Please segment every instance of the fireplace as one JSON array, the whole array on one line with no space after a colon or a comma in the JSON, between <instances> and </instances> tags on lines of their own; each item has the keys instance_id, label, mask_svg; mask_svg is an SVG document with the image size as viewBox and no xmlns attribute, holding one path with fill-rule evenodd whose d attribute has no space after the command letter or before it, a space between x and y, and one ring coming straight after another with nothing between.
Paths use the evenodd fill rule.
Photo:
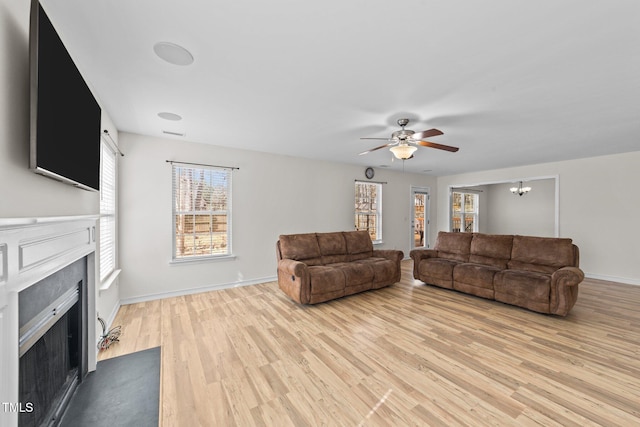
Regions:
<instances>
[{"instance_id":1,"label":"fireplace","mask_svg":"<svg viewBox=\"0 0 640 427\"><path fill-rule=\"evenodd\" d=\"M96 274L95 263L95 243L96 217L77 217L0 220L0 349L0 427L56 425L75 389L89 371L96 370L96 324L95 301Z\"/></svg>"},{"instance_id":2,"label":"fireplace","mask_svg":"<svg viewBox=\"0 0 640 427\"><path fill-rule=\"evenodd\" d=\"M19 412L19 427L26 427L57 424L65 410L70 398L78 385L87 374L86 332L86 256L18 293L19 294L19 325L20 329L19 348L19 402L31 403L30 410Z\"/></svg>"}]
</instances>

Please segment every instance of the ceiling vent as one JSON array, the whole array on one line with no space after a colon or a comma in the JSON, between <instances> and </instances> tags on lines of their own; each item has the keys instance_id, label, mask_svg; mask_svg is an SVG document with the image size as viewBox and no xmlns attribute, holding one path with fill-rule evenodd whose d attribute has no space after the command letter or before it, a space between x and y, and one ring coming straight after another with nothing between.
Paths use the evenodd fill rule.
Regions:
<instances>
[{"instance_id":1,"label":"ceiling vent","mask_svg":"<svg viewBox=\"0 0 640 427\"><path fill-rule=\"evenodd\" d=\"M184 137L185 135L185 133L174 132L172 131L162 130L163 133L169 135L175 136L179 136Z\"/></svg>"}]
</instances>

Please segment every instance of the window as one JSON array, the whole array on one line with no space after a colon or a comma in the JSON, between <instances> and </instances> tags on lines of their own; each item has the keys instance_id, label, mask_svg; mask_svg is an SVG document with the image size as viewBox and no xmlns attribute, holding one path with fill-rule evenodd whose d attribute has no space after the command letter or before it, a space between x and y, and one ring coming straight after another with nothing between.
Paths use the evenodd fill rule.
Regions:
<instances>
[{"instance_id":1,"label":"window","mask_svg":"<svg viewBox=\"0 0 640 427\"><path fill-rule=\"evenodd\" d=\"M178 164L173 164L173 233L174 239L173 260L185 260L218 257L231 255L231 170L226 168L210 167L193 168Z\"/></svg>"},{"instance_id":2,"label":"window","mask_svg":"<svg viewBox=\"0 0 640 427\"><path fill-rule=\"evenodd\" d=\"M99 267L100 281L103 282L113 273L116 267L116 153L104 140L101 145L100 199L100 216L99 225L100 235L99 248L100 252L99 259Z\"/></svg>"},{"instance_id":3,"label":"window","mask_svg":"<svg viewBox=\"0 0 640 427\"><path fill-rule=\"evenodd\" d=\"M478 232L478 195L476 194L460 192L452 192L451 203L452 212L451 216L452 220L451 227L451 231L456 232Z\"/></svg>"},{"instance_id":4,"label":"window","mask_svg":"<svg viewBox=\"0 0 640 427\"><path fill-rule=\"evenodd\" d=\"M382 184L356 181L355 186L355 226L356 230L366 230L370 235L373 242L378 243L382 241Z\"/></svg>"}]
</instances>

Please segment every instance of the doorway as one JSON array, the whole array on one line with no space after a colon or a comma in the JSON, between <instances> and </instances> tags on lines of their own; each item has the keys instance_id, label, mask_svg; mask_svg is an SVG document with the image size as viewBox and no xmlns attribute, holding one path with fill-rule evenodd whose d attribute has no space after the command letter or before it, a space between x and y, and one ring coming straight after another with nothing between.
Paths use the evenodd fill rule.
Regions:
<instances>
[{"instance_id":1,"label":"doorway","mask_svg":"<svg viewBox=\"0 0 640 427\"><path fill-rule=\"evenodd\" d=\"M430 197L428 188L412 187L411 190L411 245L411 249L418 248L429 248L429 205Z\"/></svg>"},{"instance_id":2,"label":"doorway","mask_svg":"<svg viewBox=\"0 0 640 427\"><path fill-rule=\"evenodd\" d=\"M476 228L469 230L489 234L508 234L531 235L545 237L559 237L559 175L551 176L523 177L517 177L507 180L483 182L449 186L450 194L448 214L449 231L462 231L469 224L460 220L460 215L455 214L465 211L477 215L474 221ZM456 193L471 193L479 195L475 208L471 209L466 200L456 208L456 202L452 196ZM532 191L521 196L510 189L521 181L532 187Z\"/></svg>"}]
</instances>

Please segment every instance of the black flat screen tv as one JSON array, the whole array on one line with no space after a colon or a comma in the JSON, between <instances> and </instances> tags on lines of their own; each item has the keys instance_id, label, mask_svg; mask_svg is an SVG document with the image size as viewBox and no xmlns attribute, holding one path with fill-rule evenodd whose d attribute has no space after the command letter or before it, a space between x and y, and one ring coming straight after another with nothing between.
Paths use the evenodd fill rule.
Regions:
<instances>
[{"instance_id":1,"label":"black flat screen tv","mask_svg":"<svg viewBox=\"0 0 640 427\"><path fill-rule=\"evenodd\" d=\"M100 178L100 146L101 108L96 100L38 0L32 0L30 24L30 153L30 169L38 173L87 190L98 191Z\"/></svg>"}]
</instances>

